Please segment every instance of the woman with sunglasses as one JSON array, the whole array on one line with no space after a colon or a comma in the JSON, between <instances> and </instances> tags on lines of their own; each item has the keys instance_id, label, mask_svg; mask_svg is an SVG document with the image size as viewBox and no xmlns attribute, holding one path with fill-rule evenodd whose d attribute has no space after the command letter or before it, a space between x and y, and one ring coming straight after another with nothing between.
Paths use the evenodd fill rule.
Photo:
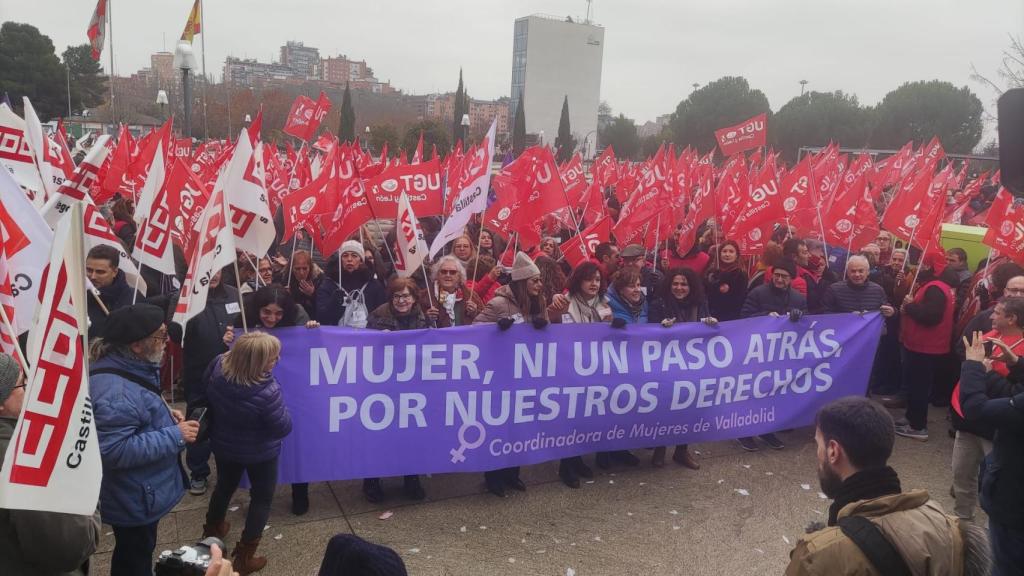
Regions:
<instances>
[{"instance_id":1,"label":"woman with sunglasses","mask_svg":"<svg viewBox=\"0 0 1024 576\"><path fill-rule=\"evenodd\" d=\"M430 287L433 306L426 311L428 316L439 328L472 324L473 320L483 307L483 303L479 296L466 286L466 269L458 258L452 255L447 255L440 258L432 268L433 281Z\"/></svg>"}]
</instances>

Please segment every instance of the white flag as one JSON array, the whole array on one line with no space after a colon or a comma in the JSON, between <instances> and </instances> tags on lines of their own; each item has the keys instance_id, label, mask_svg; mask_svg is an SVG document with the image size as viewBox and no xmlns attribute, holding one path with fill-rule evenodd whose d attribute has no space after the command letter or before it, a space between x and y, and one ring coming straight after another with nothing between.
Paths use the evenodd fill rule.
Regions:
<instances>
[{"instance_id":1,"label":"white flag","mask_svg":"<svg viewBox=\"0 0 1024 576\"><path fill-rule=\"evenodd\" d=\"M431 259L448 243L464 233L464 229L472 214L485 211L487 207L487 199L490 183L491 165L494 154L494 145L496 126L496 120L491 124L484 141L469 155L464 163L462 173L456 176L455 186L463 186L449 211L448 217L430 248Z\"/></svg>"},{"instance_id":2,"label":"white flag","mask_svg":"<svg viewBox=\"0 0 1024 576\"><path fill-rule=\"evenodd\" d=\"M89 391L86 339L86 308L82 204L76 203L69 214L58 224L36 323L40 332L29 358L32 366L22 410L0 472L0 508L32 510L83 515L92 515L97 507L102 478L102 466Z\"/></svg>"},{"instance_id":3,"label":"white flag","mask_svg":"<svg viewBox=\"0 0 1024 576\"><path fill-rule=\"evenodd\" d=\"M229 210L231 226L234 232L236 249L247 251L259 257L266 254L277 234L270 211L264 181L264 172L261 148L254 149L246 131L244 128L237 141L230 161L227 168L218 178L214 188L223 190L225 200Z\"/></svg>"},{"instance_id":4,"label":"white flag","mask_svg":"<svg viewBox=\"0 0 1024 576\"><path fill-rule=\"evenodd\" d=\"M46 193L36 165L34 156L26 134L26 125L23 119L16 115L6 103L0 103L0 162L13 177L16 182L25 189L29 199L37 210L44 205Z\"/></svg>"},{"instance_id":5,"label":"white flag","mask_svg":"<svg viewBox=\"0 0 1024 576\"><path fill-rule=\"evenodd\" d=\"M185 280L182 286L172 322L178 323L184 329L189 319L202 311L206 306L210 278L219 270L233 261L235 257L235 238L228 217L228 210L222 187L217 187L212 194L199 221L199 227Z\"/></svg>"},{"instance_id":6,"label":"white flag","mask_svg":"<svg viewBox=\"0 0 1024 576\"><path fill-rule=\"evenodd\" d=\"M398 277L409 277L421 266L427 255L428 248L424 238L423 232L414 213L406 192L404 190L400 196L396 221L398 250L395 256L395 269Z\"/></svg>"},{"instance_id":7,"label":"white flag","mask_svg":"<svg viewBox=\"0 0 1024 576\"><path fill-rule=\"evenodd\" d=\"M111 149L110 135L102 135L96 142L82 162L76 168L74 174L50 195L45 205L40 211L44 219L50 227L54 228L59 220L70 210L73 203L84 200L89 196L90 188L98 183L98 174Z\"/></svg>"},{"instance_id":8,"label":"white flag","mask_svg":"<svg viewBox=\"0 0 1024 576\"><path fill-rule=\"evenodd\" d=\"M39 301L39 292L43 271L48 261L53 241L53 232L9 173L0 169L0 230L11 277L11 290L14 297L16 313L13 322L19 335L32 328L34 317Z\"/></svg>"},{"instance_id":9,"label":"white flag","mask_svg":"<svg viewBox=\"0 0 1024 576\"><path fill-rule=\"evenodd\" d=\"M139 265L146 265L169 276L175 276L176 270L171 233L173 227L172 216L168 202L168 191L167 186L163 184L152 203L150 212L143 220L138 230L132 252Z\"/></svg>"},{"instance_id":10,"label":"white flag","mask_svg":"<svg viewBox=\"0 0 1024 576\"><path fill-rule=\"evenodd\" d=\"M47 198L55 192L63 182L65 174L62 169L54 164L53 157L60 158L60 153L54 154L50 149L51 143L48 137L43 131L40 121L28 97L23 96L24 112L26 127L25 134L31 147Z\"/></svg>"}]
</instances>

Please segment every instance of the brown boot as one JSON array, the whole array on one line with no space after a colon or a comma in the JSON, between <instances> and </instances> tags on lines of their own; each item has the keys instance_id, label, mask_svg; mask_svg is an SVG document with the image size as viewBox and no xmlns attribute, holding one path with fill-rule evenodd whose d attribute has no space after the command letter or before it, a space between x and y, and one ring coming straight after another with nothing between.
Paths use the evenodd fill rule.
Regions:
<instances>
[{"instance_id":1,"label":"brown boot","mask_svg":"<svg viewBox=\"0 0 1024 576\"><path fill-rule=\"evenodd\" d=\"M240 540L236 545L233 554L232 564L235 571L241 576L246 576L263 569L267 564L267 559L264 557L254 556L260 541L260 538L250 541Z\"/></svg>"},{"instance_id":2,"label":"brown boot","mask_svg":"<svg viewBox=\"0 0 1024 576\"><path fill-rule=\"evenodd\" d=\"M689 451L687 445L678 445L675 450L673 455L673 459L676 463L693 470L700 470L700 465L693 457Z\"/></svg>"},{"instance_id":3,"label":"brown boot","mask_svg":"<svg viewBox=\"0 0 1024 576\"><path fill-rule=\"evenodd\" d=\"M226 537L230 530L230 523L225 520L223 520L215 524L203 524L203 533L202 538L215 537L223 541Z\"/></svg>"},{"instance_id":4,"label":"brown boot","mask_svg":"<svg viewBox=\"0 0 1024 576\"><path fill-rule=\"evenodd\" d=\"M665 461L666 447L658 447L654 449L652 457L651 463L653 467L664 467Z\"/></svg>"}]
</instances>

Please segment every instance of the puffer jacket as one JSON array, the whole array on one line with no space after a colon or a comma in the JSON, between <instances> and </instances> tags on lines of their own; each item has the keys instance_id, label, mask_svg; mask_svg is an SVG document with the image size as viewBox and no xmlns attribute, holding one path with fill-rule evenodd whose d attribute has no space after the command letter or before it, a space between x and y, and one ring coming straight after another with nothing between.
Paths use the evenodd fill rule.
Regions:
<instances>
[{"instance_id":1,"label":"puffer jacket","mask_svg":"<svg viewBox=\"0 0 1024 576\"><path fill-rule=\"evenodd\" d=\"M792 287L785 291L776 288L770 284L764 284L754 288L748 293L741 310L741 318L745 318L768 315L772 312L782 315L787 314L790 310L797 309L807 312L807 301L805 297Z\"/></svg>"},{"instance_id":2,"label":"puffer jacket","mask_svg":"<svg viewBox=\"0 0 1024 576\"><path fill-rule=\"evenodd\" d=\"M501 286L495 293L494 297L488 302L484 308L474 319L473 324L479 324L494 323L503 318L513 318L518 322L529 320L523 317L522 310L517 302L510 286ZM547 317L546 311L541 316L545 318Z\"/></svg>"},{"instance_id":3,"label":"puffer jacket","mask_svg":"<svg viewBox=\"0 0 1024 576\"><path fill-rule=\"evenodd\" d=\"M868 281L860 285L855 285L848 281L842 281L831 284L826 288L822 297L822 304L826 313L835 313L873 311L879 310L882 305L888 303L884 289L874 282Z\"/></svg>"},{"instance_id":4,"label":"puffer jacket","mask_svg":"<svg viewBox=\"0 0 1024 576\"><path fill-rule=\"evenodd\" d=\"M862 516L874 522L904 560L913 575L958 575L963 573L964 559L964 539L957 519L944 513L924 490L913 491L854 502L843 507L837 517ZM790 563L785 573L790 576L815 575L827 576L842 575L875 576L879 573L853 540L844 535L840 526L831 526L801 538L792 552Z\"/></svg>"},{"instance_id":5,"label":"puffer jacket","mask_svg":"<svg viewBox=\"0 0 1024 576\"><path fill-rule=\"evenodd\" d=\"M648 323L649 303L648 297L644 296L639 306L633 306L628 303L615 291L613 287L609 287L607 294L608 299L608 303L612 311L614 318L619 318L630 324L643 324Z\"/></svg>"},{"instance_id":6,"label":"puffer jacket","mask_svg":"<svg viewBox=\"0 0 1024 576\"><path fill-rule=\"evenodd\" d=\"M385 303L372 311L368 319L367 329L391 331L395 331L417 329L425 329L429 327L429 321L420 307L414 306L413 313L403 317L399 317L395 315L390 303Z\"/></svg>"},{"instance_id":7,"label":"puffer jacket","mask_svg":"<svg viewBox=\"0 0 1024 576\"><path fill-rule=\"evenodd\" d=\"M219 355L209 366L205 379L208 404L213 416L210 432L211 447L215 454L232 462L243 464L253 464L273 459L279 454L282 441L293 429L290 414L284 403L281 387L272 375L263 381L249 385L241 385L230 381L223 375L222 366L224 355Z\"/></svg>"},{"instance_id":8,"label":"puffer jacket","mask_svg":"<svg viewBox=\"0 0 1024 576\"><path fill-rule=\"evenodd\" d=\"M185 489L184 472L179 461L179 452L185 448L185 441L166 404L159 394L159 366L147 362L110 353L92 364L89 382L103 467L103 476L100 497L100 509L104 522L113 526L126 527L143 526L157 521L173 509L183 496ZM104 368L123 371L148 384L147 388L118 374L96 374Z\"/></svg>"},{"instance_id":9,"label":"puffer jacket","mask_svg":"<svg viewBox=\"0 0 1024 576\"><path fill-rule=\"evenodd\" d=\"M101 526L98 511L92 515L78 515L27 510L0 509L0 565L5 576L76 576L85 574L82 567L98 547ZM9 418L0 418L0 467L3 461L17 421Z\"/></svg>"}]
</instances>

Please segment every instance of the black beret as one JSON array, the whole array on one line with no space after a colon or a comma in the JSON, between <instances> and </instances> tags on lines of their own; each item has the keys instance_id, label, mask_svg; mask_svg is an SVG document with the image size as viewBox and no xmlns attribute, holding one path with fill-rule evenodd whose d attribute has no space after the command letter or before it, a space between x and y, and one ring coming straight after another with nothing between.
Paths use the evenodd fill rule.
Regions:
<instances>
[{"instance_id":1,"label":"black beret","mask_svg":"<svg viewBox=\"0 0 1024 576\"><path fill-rule=\"evenodd\" d=\"M775 267L776 269L783 270L789 273L791 278L795 279L797 275L797 266L794 260L789 258L783 258Z\"/></svg>"},{"instance_id":2,"label":"black beret","mask_svg":"<svg viewBox=\"0 0 1024 576\"><path fill-rule=\"evenodd\" d=\"M105 341L117 344L129 344L143 339L155 332L165 323L165 312L157 305L141 303L119 308L111 312L105 324L103 337Z\"/></svg>"}]
</instances>

